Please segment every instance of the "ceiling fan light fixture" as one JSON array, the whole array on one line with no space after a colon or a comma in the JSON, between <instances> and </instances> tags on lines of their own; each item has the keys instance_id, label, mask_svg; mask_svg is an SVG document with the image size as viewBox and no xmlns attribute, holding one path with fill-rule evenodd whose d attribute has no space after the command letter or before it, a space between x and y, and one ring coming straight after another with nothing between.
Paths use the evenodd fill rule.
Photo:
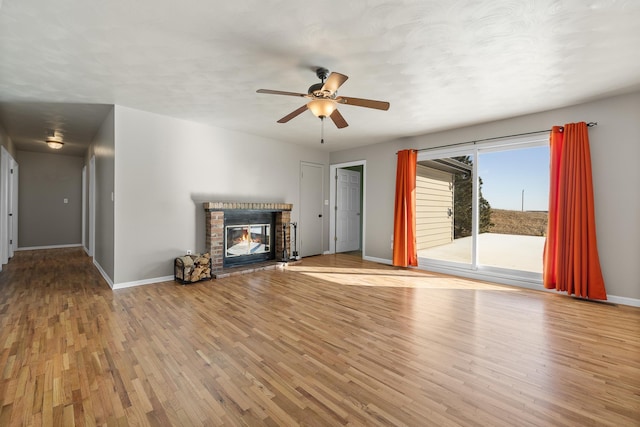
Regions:
<instances>
[{"instance_id":1,"label":"ceiling fan light fixture","mask_svg":"<svg viewBox=\"0 0 640 427\"><path fill-rule=\"evenodd\" d=\"M336 110L337 106L335 101L328 99L313 99L307 104L307 108L317 117L321 118L328 117Z\"/></svg>"}]
</instances>

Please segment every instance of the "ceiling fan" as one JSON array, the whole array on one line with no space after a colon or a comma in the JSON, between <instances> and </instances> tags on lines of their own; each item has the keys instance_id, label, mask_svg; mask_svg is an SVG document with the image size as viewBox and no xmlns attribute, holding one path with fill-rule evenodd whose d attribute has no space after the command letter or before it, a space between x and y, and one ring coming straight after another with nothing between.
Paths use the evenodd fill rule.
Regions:
<instances>
[{"instance_id":1,"label":"ceiling fan","mask_svg":"<svg viewBox=\"0 0 640 427\"><path fill-rule=\"evenodd\" d=\"M323 120L327 117L331 118L337 128L343 128L348 126L348 124L337 108L339 104L351 105L361 107L372 108L382 110L388 110L390 105L388 102L341 96L337 96L337 90L348 78L348 76L335 72L330 72L325 68L318 68L316 71L317 78L321 79L321 83L316 83L309 87L307 94L298 93L265 89L258 89L257 93L271 94L293 96L309 98L311 100L306 104L277 121L279 123L285 123L299 115L308 109L317 117Z\"/></svg>"}]
</instances>

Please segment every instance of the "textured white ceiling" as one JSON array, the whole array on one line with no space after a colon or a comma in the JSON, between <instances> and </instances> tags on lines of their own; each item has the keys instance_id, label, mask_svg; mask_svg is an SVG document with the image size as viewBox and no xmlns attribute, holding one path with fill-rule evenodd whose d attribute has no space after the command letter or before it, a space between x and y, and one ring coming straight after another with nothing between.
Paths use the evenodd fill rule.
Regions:
<instances>
[{"instance_id":1,"label":"textured white ceiling","mask_svg":"<svg viewBox=\"0 0 640 427\"><path fill-rule=\"evenodd\" d=\"M640 0L373 0L283 1L123 0L95 1L5 0L0 3L0 120L20 149L36 149L35 141L58 119L66 136L77 138L76 144L86 143L106 112L104 104L117 104L319 148L320 121L307 112L283 125L275 122L304 103L302 98L256 94L258 88L302 92L318 81L313 70L320 65L351 77L340 89L340 95L390 101L389 112L341 105L340 109L350 126L340 131L327 122L325 150L334 150L560 107L640 88Z\"/></svg>"}]
</instances>

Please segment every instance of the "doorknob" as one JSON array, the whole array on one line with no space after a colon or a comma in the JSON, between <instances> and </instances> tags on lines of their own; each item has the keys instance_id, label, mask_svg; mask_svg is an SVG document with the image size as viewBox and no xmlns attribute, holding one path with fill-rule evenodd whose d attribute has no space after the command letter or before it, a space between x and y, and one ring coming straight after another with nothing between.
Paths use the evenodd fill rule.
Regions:
<instances>
[{"instance_id":1,"label":"doorknob","mask_svg":"<svg viewBox=\"0 0 640 427\"><path fill-rule=\"evenodd\" d=\"M318 217L321 218L322 216L322 214L319 214Z\"/></svg>"}]
</instances>

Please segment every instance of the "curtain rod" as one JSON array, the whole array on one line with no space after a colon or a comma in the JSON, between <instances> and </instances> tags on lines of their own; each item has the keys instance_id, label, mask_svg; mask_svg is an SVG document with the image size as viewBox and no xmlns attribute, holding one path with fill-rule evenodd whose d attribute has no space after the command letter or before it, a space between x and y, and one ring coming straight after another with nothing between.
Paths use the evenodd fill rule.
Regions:
<instances>
[{"instance_id":1,"label":"curtain rod","mask_svg":"<svg viewBox=\"0 0 640 427\"><path fill-rule=\"evenodd\" d=\"M552 129L548 129L546 130L542 130L530 132L508 135L488 138L456 143L426 148L415 150L413 150L418 152L440 148L443 148L455 146L469 144L475 144L479 142L482 142L507 138L537 134L542 133L551 132ZM586 124L589 127L597 126L599 124L596 122L590 122ZM564 128L561 125L560 128Z\"/></svg>"}]
</instances>

